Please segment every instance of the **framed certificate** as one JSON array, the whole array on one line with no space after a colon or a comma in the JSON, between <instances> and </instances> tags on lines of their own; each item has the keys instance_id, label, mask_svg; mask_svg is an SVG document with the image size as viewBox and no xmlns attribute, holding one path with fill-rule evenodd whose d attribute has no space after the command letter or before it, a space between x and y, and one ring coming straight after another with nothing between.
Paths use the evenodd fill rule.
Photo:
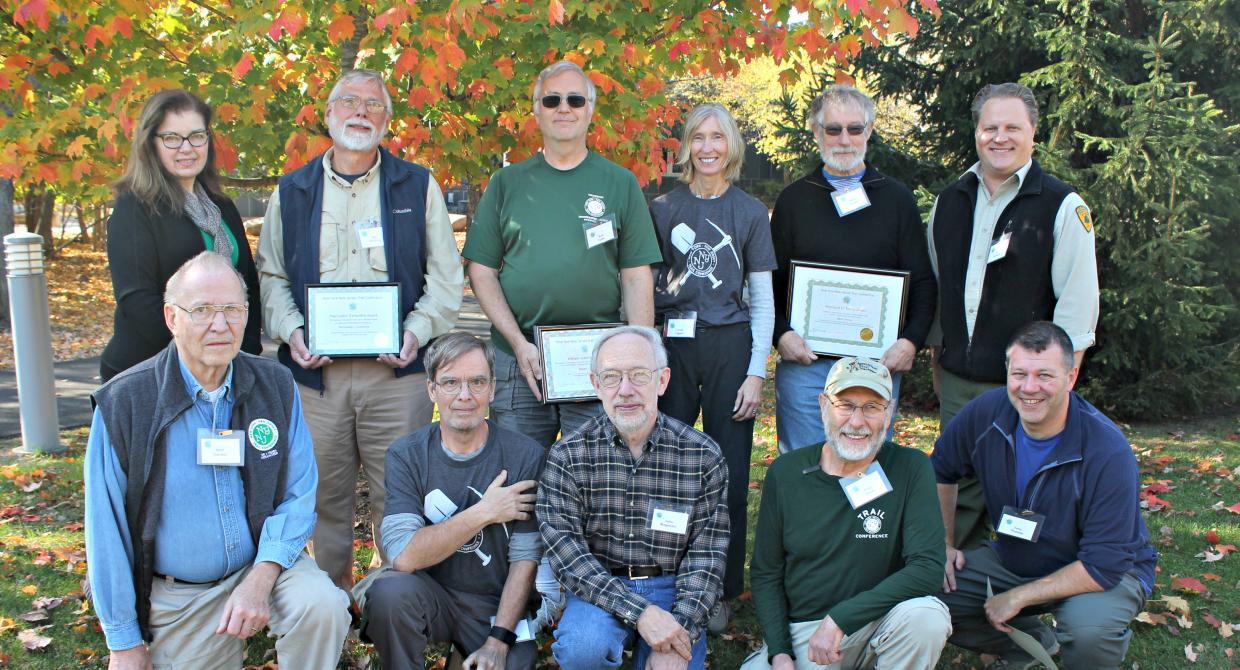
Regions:
<instances>
[{"instance_id":1,"label":"framed certificate","mask_svg":"<svg viewBox=\"0 0 1240 670\"><path fill-rule=\"evenodd\" d=\"M832 356L862 356L877 359L896 341L905 313L910 273L906 271L885 270L795 261L791 261L788 302L788 315L792 329L800 335L814 353Z\"/></svg>"},{"instance_id":2,"label":"framed certificate","mask_svg":"<svg viewBox=\"0 0 1240 670\"><path fill-rule=\"evenodd\" d=\"M540 361L543 371L542 387L543 403L553 403L591 401L599 399L590 381L591 356L596 339L606 331L625 324L617 323L565 326L536 326L534 330L535 343L540 353Z\"/></svg>"},{"instance_id":3,"label":"framed certificate","mask_svg":"<svg viewBox=\"0 0 1240 670\"><path fill-rule=\"evenodd\" d=\"M306 310L307 346L311 354L335 357L370 357L385 353L398 353L401 347L400 286L396 283L359 283L321 283L307 284L305 304Z\"/></svg>"}]
</instances>

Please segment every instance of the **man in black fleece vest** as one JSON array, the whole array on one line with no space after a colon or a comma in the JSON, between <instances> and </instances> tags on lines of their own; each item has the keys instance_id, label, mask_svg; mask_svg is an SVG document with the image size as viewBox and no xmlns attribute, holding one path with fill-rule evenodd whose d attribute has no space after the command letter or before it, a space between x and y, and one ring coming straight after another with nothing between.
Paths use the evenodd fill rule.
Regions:
<instances>
[{"instance_id":1,"label":"man in black fleece vest","mask_svg":"<svg viewBox=\"0 0 1240 670\"><path fill-rule=\"evenodd\" d=\"M1017 329L1033 321L1050 320L1070 334L1078 368L1085 350L1094 343L1099 309L1099 294L1094 245L1093 222L1089 208L1071 186L1047 174L1032 157L1039 108L1031 90L1015 82L982 87L971 106L979 161L939 195L931 214L928 237L931 258L938 281L939 298L938 319L926 343L936 350L935 377L943 429L972 398L1005 383L1005 347ZM977 546L989 536L980 491L972 479L960 483L955 540L961 548Z\"/></svg>"},{"instance_id":2,"label":"man in black fleece vest","mask_svg":"<svg viewBox=\"0 0 1240 670\"><path fill-rule=\"evenodd\" d=\"M308 432L292 377L279 363L238 352L248 313L243 279L223 256L206 251L183 265L168 282L163 315L174 342L159 354L112 379L95 393L96 408L85 460L87 557L93 603L107 640L113 668L186 667L241 667L245 639L269 627L282 667L335 669L349 621L348 599L303 551L313 527L317 475Z\"/></svg>"}]
</instances>

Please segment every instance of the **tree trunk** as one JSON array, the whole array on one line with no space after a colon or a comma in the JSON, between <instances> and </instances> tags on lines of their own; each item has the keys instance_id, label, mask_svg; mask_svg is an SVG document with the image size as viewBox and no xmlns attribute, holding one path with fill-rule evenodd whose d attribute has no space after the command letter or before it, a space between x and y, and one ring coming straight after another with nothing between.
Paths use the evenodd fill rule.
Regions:
<instances>
[{"instance_id":1,"label":"tree trunk","mask_svg":"<svg viewBox=\"0 0 1240 670\"><path fill-rule=\"evenodd\" d=\"M87 245L92 245L91 227L87 222L84 209L80 201L74 204L74 210L79 229L78 239Z\"/></svg>"},{"instance_id":2,"label":"tree trunk","mask_svg":"<svg viewBox=\"0 0 1240 670\"><path fill-rule=\"evenodd\" d=\"M50 259L56 255L55 239L53 225L56 198L54 193L50 191L43 191L42 196L36 202L39 209L38 227L34 232L44 237L45 257Z\"/></svg>"},{"instance_id":3,"label":"tree trunk","mask_svg":"<svg viewBox=\"0 0 1240 670\"><path fill-rule=\"evenodd\" d=\"M14 192L13 182L8 179L0 179L0 238L14 232L15 219L14 202L13 196ZM0 276L0 327L9 328L9 301L7 280ZM0 258L0 268L5 264Z\"/></svg>"},{"instance_id":4,"label":"tree trunk","mask_svg":"<svg viewBox=\"0 0 1240 670\"><path fill-rule=\"evenodd\" d=\"M106 205L97 205L92 207L93 217L93 225L92 248L97 251L106 250L108 227L108 219Z\"/></svg>"},{"instance_id":5,"label":"tree trunk","mask_svg":"<svg viewBox=\"0 0 1240 670\"><path fill-rule=\"evenodd\" d=\"M355 64L361 41L367 34L367 28L371 17L369 12L364 8L359 8L353 16L354 22L354 31L353 36L341 45L340 65L342 74L355 69Z\"/></svg>"}]
</instances>

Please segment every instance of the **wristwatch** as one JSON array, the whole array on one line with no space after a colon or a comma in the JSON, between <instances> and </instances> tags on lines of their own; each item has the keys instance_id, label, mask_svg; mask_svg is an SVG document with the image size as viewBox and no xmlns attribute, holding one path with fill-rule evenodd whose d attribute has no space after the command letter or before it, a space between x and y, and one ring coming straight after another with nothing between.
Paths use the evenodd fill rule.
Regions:
<instances>
[{"instance_id":1,"label":"wristwatch","mask_svg":"<svg viewBox=\"0 0 1240 670\"><path fill-rule=\"evenodd\" d=\"M513 631L499 626L491 626L489 633L489 637L493 638L504 644L510 648L517 642L517 636Z\"/></svg>"}]
</instances>

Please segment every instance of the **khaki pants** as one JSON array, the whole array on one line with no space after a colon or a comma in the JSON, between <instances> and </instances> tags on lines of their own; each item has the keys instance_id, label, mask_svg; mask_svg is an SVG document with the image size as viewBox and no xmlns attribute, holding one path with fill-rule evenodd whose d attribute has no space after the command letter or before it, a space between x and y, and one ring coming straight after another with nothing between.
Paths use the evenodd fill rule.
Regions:
<instances>
[{"instance_id":1,"label":"khaki pants","mask_svg":"<svg viewBox=\"0 0 1240 670\"><path fill-rule=\"evenodd\" d=\"M316 506L318 518L310 543L315 560L337 585L348 590L354 581L352 571L355 498L359 467L365 470L369 486L370 521L376 550L372 568L390 560L381 554L379 528L382 520L386 490L383 477L385 457L389 446L399 438L429 423L432 417L433 405L427 393L425 373L395 377L391 368L371 358L338 359L323 369L324 393L304 386L299 387L305 418L312 434L319 478Z\"/></svg>"},{"instance_id":2,"label":"khaki pants","mask_svg":"<svg viewBox=\"0 0 1240 670\"><path fill-rule=\"evenodd\" d=\"M934 668L952 629L947 607L932 595L900 602L881 618L871 622L843 638L840 647L843 657L840 662L829 666L820 665L809 660L809 640L822 621L793 623L789 626L797 670L872 668L879 670L929 670ZM768 649L765 644L747 659L741 670L768 670Z\"/></svg>"},{"instance_id":3,"label":"khaki pants","mask_svg":"<svg viewBox=\"0 0 1240 670\"><path fill-rule=\"evenodd\" d=\"M958 487L955 518L954 547L964 550L982 546L991 537L991 525L986 511L983 490L978 480L973 477L966 477L957 482ZM973 399L990 390L1004 385L998 384L970 381L940 368L940 412L942 432L956 415Z\"/></svg>"},{"instance_id":4,"label":"khaki pants","mask_svg":"<svg viewBox=\"0 0 1240 670\"><path fill-rule=\"evenodd\" d=\"M189 585L170 583L156 577L152 583L150 619L153 640L150 646L150 655L156 669L233 670L242 667L244 648L242 640L229 635L215 633L228 598L247 573L241 570L215 585ZM335 586L304 552L290 569L283 571L276 581L270 599L269 634L279 638L275 646L280 667L330 670L336 667L350 621L347 595Z\"/></svg>"}]
</instances>

